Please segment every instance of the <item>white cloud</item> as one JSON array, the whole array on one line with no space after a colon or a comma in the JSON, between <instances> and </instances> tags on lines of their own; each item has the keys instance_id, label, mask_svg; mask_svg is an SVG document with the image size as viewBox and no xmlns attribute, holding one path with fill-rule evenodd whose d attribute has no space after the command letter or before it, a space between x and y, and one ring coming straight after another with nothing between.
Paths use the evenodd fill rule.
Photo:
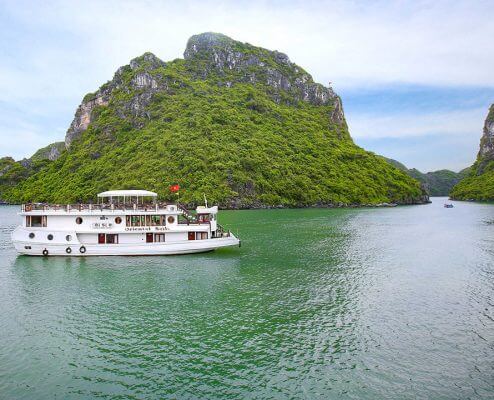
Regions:
<instances>
[{"instance_id":1,"label":"white cloud","mask_svg":"<svg viewBox=\"0 0 494 400\"><path fill-rule=\"evenodd\" d=\"M462 110L454 110L446 112L419 113L409 114L374 115L368 114L346 115L347 122L354 138L386 138L415 137L433 135L455 136L460 135L471 135L480 140L483 124L486 114L486 109L480 108L476 109Z\"/></svg>"},{"instance_id":2,"label":"white cloud","mask_svg":"<svg viewBox=\"0 0 494 400\"><path fill-rule=\"evenodd\" d=\"M371 2L322 1L318 2L233 2L206 1L162 2L140 1L87 1L83 3L66 1L21 4L12 2L9 10L15 17L43 39L47 32L67 36L63 40L50 36L48 41L40 40L30 50L32 67L39 70L41 79L57 77L61 80L61 90L67 91L72 77L72 87L86 86L90 82L95 86L108 79L116 68L149 49L165 60L181 57L187 38L193 34L211 30L225 33L239 40L286 52L296 62L314 74L316 78L324 83L332 80L336 87L371 85L393 82L439 85L483 85L494 86L494 52L490 51L494 29L491 17L494 13L494 2L449 1Z\"/></svg>"},{"instance_id":3,"label":"white cloud","mask_svg":"<svg viewBox=\"0 0 494 400\"><path fill-rule=\"evenodd\" d=\"M0 102L14 104L34 120L32 114L45 115L39 125L28 129L10 124L11 131L0 127L0 139L5 143L14 130L27 143L23 148L15 144L2 147L2 153L30 154L41 141L44 146L56 131L61 133L58 141L62 139L61 121L69 123L78 104L86 92L95 90L113 75L117 68L146 51L151 51L166 61L181 57L187 40L191 35L206 31L222 32L236 39L287 53L292 60L303 67L322 83L333 82L334 89L372 87L391 84L494 87L494 54L492 50L494 2L450 1L272 1L119 1L115 0L78 2L61 0L39 2L3 1L0 7L0 33L3 39L0 49ZM458 134L468 132L478 135L486 110L465 111L464 119L458 117L462 113L398 116L388 117L380 115L349 115L351 134L359 137L381 135L420 135L433 131Z\"/></svg>"}]
</instances>

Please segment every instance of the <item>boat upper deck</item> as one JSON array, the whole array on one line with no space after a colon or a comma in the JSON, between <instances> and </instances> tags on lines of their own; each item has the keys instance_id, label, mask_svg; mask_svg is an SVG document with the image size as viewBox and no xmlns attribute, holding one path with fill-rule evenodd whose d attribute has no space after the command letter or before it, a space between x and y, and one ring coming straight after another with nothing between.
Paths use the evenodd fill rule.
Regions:
<instances>
[{"instance_id":1,"label":"boat upper deck","mask_svg":"<svg viewBox=\"0 0 494 400\"><path fill-rule=\"evenodd\" d=\"M160 202L153 203L142 203L138 204L134 203L130 204L120 203L115 204L111 203L95 204L68 204L64 205L58 204L34 203L21 204L21 214L48 215L56 215L79 214L91 215L112 214L121 214L125 215L130 214L159 214L180 215L191 216L190 211L184 206L177 203L171 204Z\"/></svg>"},{"instance_id":2,"label":"boat upper deck","mask_svg":"<svg viewBox=\"0 0 494 400\"><path fill-rule=\"evenodd\" d=\"M186 207L178 202L174 203L169 203L157 200L157 194L144 190L116 190L99 193L98 196L98 203L57 204L39 203L32 203L22 204L20 215L96 215L100 216L109 215L153 215L151 214L183 216L189 223L197 220L205 222L209 221L208 214L215 215L218 211L217 206L211 207L198 206L193 214Z\"/></svg>"}]
</instances>

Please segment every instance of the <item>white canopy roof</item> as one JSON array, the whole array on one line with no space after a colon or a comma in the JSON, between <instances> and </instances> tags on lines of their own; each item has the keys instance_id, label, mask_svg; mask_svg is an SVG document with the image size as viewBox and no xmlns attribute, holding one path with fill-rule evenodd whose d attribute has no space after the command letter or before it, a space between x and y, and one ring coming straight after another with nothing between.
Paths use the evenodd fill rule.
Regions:
<instances>
[{"instance_id":1,"label":"white canopy roof","mask_svg":"<svg viewBox=\"0 0 494 400\"><path fill-rule=\"evenodd\" d=\"M113 190L111 191L106 191L98 194L97 196L100 197L137 197L135 196L144 197L157 197L157 193L145 190Z\"/></svg>"},{"instance_id":2,"label":"white canopy roof","mask_svg":"<svg viewBox=\"0 0 494 400\"><path fill-rule=\"evenodd\" d=\"M202 206L197 206L196 211L199 214L217 214L218 212L218 206L215 206L207 208L208 207Z\"/></svg>"}]
</instances>

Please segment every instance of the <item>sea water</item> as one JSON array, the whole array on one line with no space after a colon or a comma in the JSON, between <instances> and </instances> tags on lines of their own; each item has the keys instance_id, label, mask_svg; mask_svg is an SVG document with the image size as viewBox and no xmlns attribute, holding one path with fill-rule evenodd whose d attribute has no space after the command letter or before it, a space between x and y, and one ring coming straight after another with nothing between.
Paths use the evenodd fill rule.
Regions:
<instances>
[{"instance_id":1,"label":"sea water","mask_svg":"<svg viewBox=\"0 0 494 400\"><path fill-rule=\"evenodd\" d=\"M184 398L265 399L312 398L329 399L467 399L494 398L494 205L455 202L452 210L443 208L444 199L435 198L430 205L367 209L313 209L221 211L219 221L241 237L243 247L224 249L206 254L162 257L93 257L79 258L18 256L10 241L10 233L20 221L17 206L0 206L0 399L88 398L125 399Z\"/></svg>"}]
</instances>

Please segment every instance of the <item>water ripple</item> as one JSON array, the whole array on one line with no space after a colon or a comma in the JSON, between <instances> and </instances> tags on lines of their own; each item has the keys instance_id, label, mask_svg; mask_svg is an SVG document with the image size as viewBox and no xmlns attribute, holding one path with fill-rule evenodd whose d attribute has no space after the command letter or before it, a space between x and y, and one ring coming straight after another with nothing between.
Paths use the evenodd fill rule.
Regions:
<instances>
[{"instance_id":1,"label":"water ripple","mask_svg":"<svg viewBox=\"0 0 494 400\"><path fill-rule=\"evenodd\" d=\"M224 224L240 227L244 247L196 256L143 258L120 257L76 259L15 257L9 236L18 221L13 209L0 209L0 328L0 391L6 398L123 399L178 398L278 399L293 398L349 399L492 398L494 394L494 235L486 221L492 219L494 207L462 204L446 215L441 202L429 206L366 210L287 210L224 212Z\"/></svg>"}]
</instances>

